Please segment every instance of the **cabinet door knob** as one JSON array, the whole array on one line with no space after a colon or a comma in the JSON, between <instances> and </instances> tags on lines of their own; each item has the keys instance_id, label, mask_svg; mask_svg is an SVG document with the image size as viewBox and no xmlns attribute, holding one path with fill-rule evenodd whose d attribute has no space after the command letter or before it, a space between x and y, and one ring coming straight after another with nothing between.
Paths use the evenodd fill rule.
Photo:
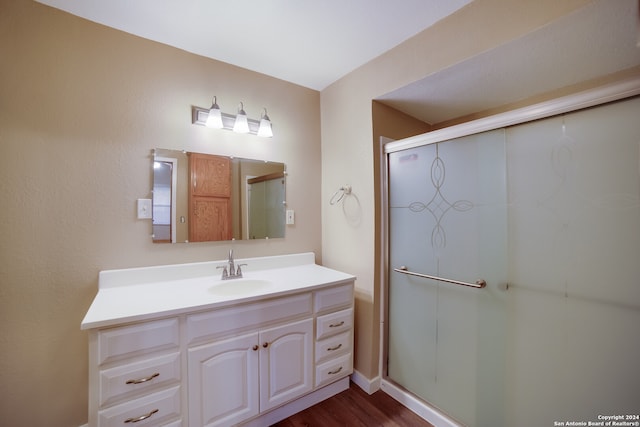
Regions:
<instances>
[{"instance_id":1,"label":"cabinet door knob","mask_svg":"<svg viewBox=\"0 0 640 427\"><path fill-rule=\"evenodd\" d=\"M253 351L257 351L259 347L258 345L255 345L252 347Z\"/></svg>"},{"instance_id":2,"label":"cabinet door knob","mask_svg":"<svg viewBox=\"0 0 640 427\"><path fill-rule=\"evenodd\" d=\"M265 342L261 345L265 348L267 348L269 344L268 342Z\"/></svg>"}]
</instances>

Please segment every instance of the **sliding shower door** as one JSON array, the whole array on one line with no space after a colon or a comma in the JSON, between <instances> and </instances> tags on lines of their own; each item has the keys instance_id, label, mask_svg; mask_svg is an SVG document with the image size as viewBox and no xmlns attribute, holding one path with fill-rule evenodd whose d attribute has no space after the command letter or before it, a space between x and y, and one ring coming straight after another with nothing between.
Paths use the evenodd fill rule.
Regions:
<instances>
[{"instance_id":1,"label":"sliding shower door","mask_svg":"<svg viewBox=\"0 0 640 427\"><path fill-rule=\"evenodd\" d=\"M386 380L469 427L532 427L601 422L604 416L618 415L630 423L639 423L640 285L640 97L633 98L451 140L387 144L387 207L388 247L385 324ZM487 282L485 287L473 287L480 278Z\"/></svg>"},{"instance_id":2,"label":"sliding shower door","mask_svg":"<svg viewBox=\"0 0 640 427\"><path fill-rule=\"evenodd\" d=\"M504 399L503 380L504 375L505 321L504 297L495 284L506 282L506 180L504 130L491 132L388 154L389 188L390 269L388 301L388 376L410 391L469 425L502 425L493 418L501 416ZM491 286L479 288L416 276L407 272L433 276L472 284L484 279Z\"/></svg>"}]
</instances>

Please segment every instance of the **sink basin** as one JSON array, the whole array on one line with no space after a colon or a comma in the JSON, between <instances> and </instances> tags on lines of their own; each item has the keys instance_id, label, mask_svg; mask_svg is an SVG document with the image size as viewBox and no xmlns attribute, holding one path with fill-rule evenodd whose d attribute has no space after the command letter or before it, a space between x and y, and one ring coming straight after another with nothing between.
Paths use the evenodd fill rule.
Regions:
<instances>
[{"instance_id":1,"label":"sink basin","mask_svg":"<svg viewBox=\"0 0 640 427\"><path fill-rule=\"evenodd\" d=\"M238 296L247 294L260 293L268 290L274 286L274 283L270 281L261 279L242 278L240 279L231 279L219 282L209 288L209 292L222 296Z\"/></svg>"}]
</instances>

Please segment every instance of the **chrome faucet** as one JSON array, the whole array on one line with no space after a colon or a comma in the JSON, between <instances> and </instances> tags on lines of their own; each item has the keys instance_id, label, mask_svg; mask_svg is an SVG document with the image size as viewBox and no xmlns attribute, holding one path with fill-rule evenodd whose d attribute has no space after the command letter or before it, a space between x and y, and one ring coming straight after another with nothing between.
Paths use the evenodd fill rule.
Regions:
<instances>
[{"instance_id":1,"label":"chrome faucet","mask_svg":"<svg viewBox=\"0 0 640 427\"><path fill-rule=\"evenodd\" d=\"M236 273L234 260L233 255L233 249L230 249L229 251L228 260L229 272L229 276L233 277Z\"/></svg>"},{"instance_id":2,"label":"chrome faucet","mask_svg":"<svg viewBox=\"0 0 640 427\"><path fill-rule=\"evenodd\" d=\"M242 278L242 272L241 267L247 264L239 264L236 269L235 262L233 256L233 249L229 250L229 255L227 265L221 266L216 267L223 270L221 278L223 280L238 278Z\"/></svg>"}]
</instances>

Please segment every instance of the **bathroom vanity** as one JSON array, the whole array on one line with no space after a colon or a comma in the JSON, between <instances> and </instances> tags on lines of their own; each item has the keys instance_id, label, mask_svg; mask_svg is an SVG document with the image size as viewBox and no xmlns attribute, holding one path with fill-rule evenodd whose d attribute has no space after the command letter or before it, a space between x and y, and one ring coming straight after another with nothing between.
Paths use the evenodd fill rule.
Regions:
<instances>
[{"instance_id":1,"label":"bathroom vanity","mask_svg":"<svg viewBox=\"0 0 640 427\"><path fill-rule=\"evenodd\" d=\"M354 276L316 265L313 253L236 260L243 268L243 278L221 280L219 267L227 264L223 261L104 271L100 273L98 292L80 327L89 332L89 426L230 426L234 425L267 426L348 388L353 360L353 324Z\"/></svg>"}]
</instances>

